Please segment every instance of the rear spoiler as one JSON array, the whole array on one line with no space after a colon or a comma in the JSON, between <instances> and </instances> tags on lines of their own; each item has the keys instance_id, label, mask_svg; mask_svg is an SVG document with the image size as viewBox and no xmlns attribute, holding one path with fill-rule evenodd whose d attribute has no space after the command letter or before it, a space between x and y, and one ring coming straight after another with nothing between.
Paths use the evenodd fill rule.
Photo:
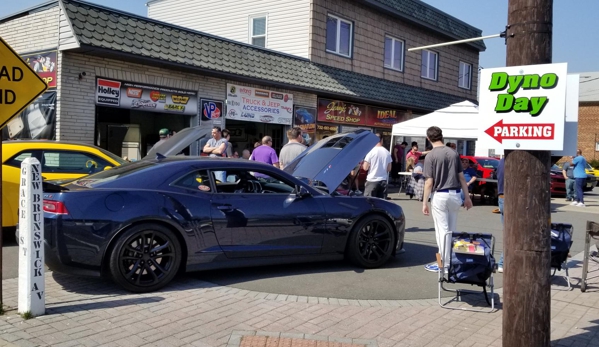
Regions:
<instances>
[{"instance_id":1,"label":"rear spoiler","mask_svg":"<svg viewBox=\"0 0 599 347\"><path fill-rule=\"evenodd\" d=\"M64 191L68 191L69 189L63 186L45 181L42 182L42 187L44 192L52 193L56 193Z\"/></svg>"}]
</instances>

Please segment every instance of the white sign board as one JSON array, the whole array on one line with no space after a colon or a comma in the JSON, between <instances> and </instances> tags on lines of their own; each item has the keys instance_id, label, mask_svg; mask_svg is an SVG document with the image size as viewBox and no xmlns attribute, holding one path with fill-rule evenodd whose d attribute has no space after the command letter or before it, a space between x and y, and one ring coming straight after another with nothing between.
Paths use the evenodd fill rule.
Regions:
<instances>
[{"instance_id":1,"label":"white sign board","mask_svg":"<svg viewBox=\"0 0 599 347\"><path fill-rule=\"evenodd\" d=\"M480 82L481 86L479 112L481 119L480 133L478 139L483 147L494 148L497 143L501 143L504 149L537 150L563 150L567 72L567 63L535 65L508 67L482 70Z\"/></svg>"},{"instance_id":2,"label":"white sign board","mask_svg":"<svg viewBox=\"0 0 599 347\"><path fill-rule=\"evenodd\" d=\"M226 118L229 119L266 123L291 125L293 114L293 95L288 93L277 92L261 89L231 84L227 84L227 109Z\"/></svg>"},{"instance_id":3,"label":"white sign board","mask_svg":"<svg viewBox=\"0 0 599 347\"><path fill-rule=\"evenodd\" d=\"M578 118L579 104L580 74L572 74L567 76L566 107L563 150L562 151L556 150L551 152L551 156L575 156L578 145Z\"/></svg>"},{"instance_id":4,"label":"white sign board","mask_svg":"<svg viewBox=\"0 0 599 347\"><path fill-rule=\"evenodd\" d=\"M18 313L24 313L29 312L34 316L44 315L45 311L45 283L44 260L44 226L41 166L37 158L26 158L21 165L21 172L19 202L19 268L18 291Z\"/></svg>"}]
</instances>

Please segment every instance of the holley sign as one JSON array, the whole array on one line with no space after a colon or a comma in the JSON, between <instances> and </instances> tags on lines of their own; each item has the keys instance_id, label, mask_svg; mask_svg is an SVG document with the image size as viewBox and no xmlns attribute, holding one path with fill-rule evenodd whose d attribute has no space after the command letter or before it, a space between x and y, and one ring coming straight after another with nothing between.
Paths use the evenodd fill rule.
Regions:
<instances>
[{"instance_id":1,"label":"holley sign","mask_svg":"<svg viewBox=\"0 0 599 347\"><path fill-rule=\"evenodd\" d=\"M563 150L565 111L567 64L557 64L533 65L481 70L481 84L483 88L481 92L479 112L481 119L480 134L478 140L490 148L497 147L498 141L506 149L549 150Z\"/></svg>"}]
</instances>

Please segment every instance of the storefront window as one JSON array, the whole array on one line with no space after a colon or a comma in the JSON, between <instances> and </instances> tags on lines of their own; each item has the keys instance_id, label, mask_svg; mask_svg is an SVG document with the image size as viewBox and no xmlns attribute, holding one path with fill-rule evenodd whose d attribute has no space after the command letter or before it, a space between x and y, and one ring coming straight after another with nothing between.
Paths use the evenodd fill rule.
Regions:
<instances>
[{"instance_id":1,"label":"storefront window","mask_svg":"<svg viewBox=\"0 0 599 347\"><path fill-rule=\"evenodd\" d=\"M316 127L316 141L319 141L324 138L337 134L339 130L339 127L335 125L325 125L317 124Z\"/></svg>"}]
</instances>

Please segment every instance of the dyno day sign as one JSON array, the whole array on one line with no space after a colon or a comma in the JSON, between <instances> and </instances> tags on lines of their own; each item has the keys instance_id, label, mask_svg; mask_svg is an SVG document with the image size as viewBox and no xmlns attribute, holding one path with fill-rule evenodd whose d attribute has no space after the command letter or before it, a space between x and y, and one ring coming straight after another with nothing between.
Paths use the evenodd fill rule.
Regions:
<instances>
[{"instance_id":1,"label":"dyno day sign","mask_svg":"<svg viewBox=\"0 0 599 347\"><path fill-rule=\"evenodd\" d=\"M567 63L558 64L531 65L481 70L481 88L479 114L481 118L478 139L483 147L494 148L530 150L563 150L567 73Z\"/></svg>"}]
</instances>

